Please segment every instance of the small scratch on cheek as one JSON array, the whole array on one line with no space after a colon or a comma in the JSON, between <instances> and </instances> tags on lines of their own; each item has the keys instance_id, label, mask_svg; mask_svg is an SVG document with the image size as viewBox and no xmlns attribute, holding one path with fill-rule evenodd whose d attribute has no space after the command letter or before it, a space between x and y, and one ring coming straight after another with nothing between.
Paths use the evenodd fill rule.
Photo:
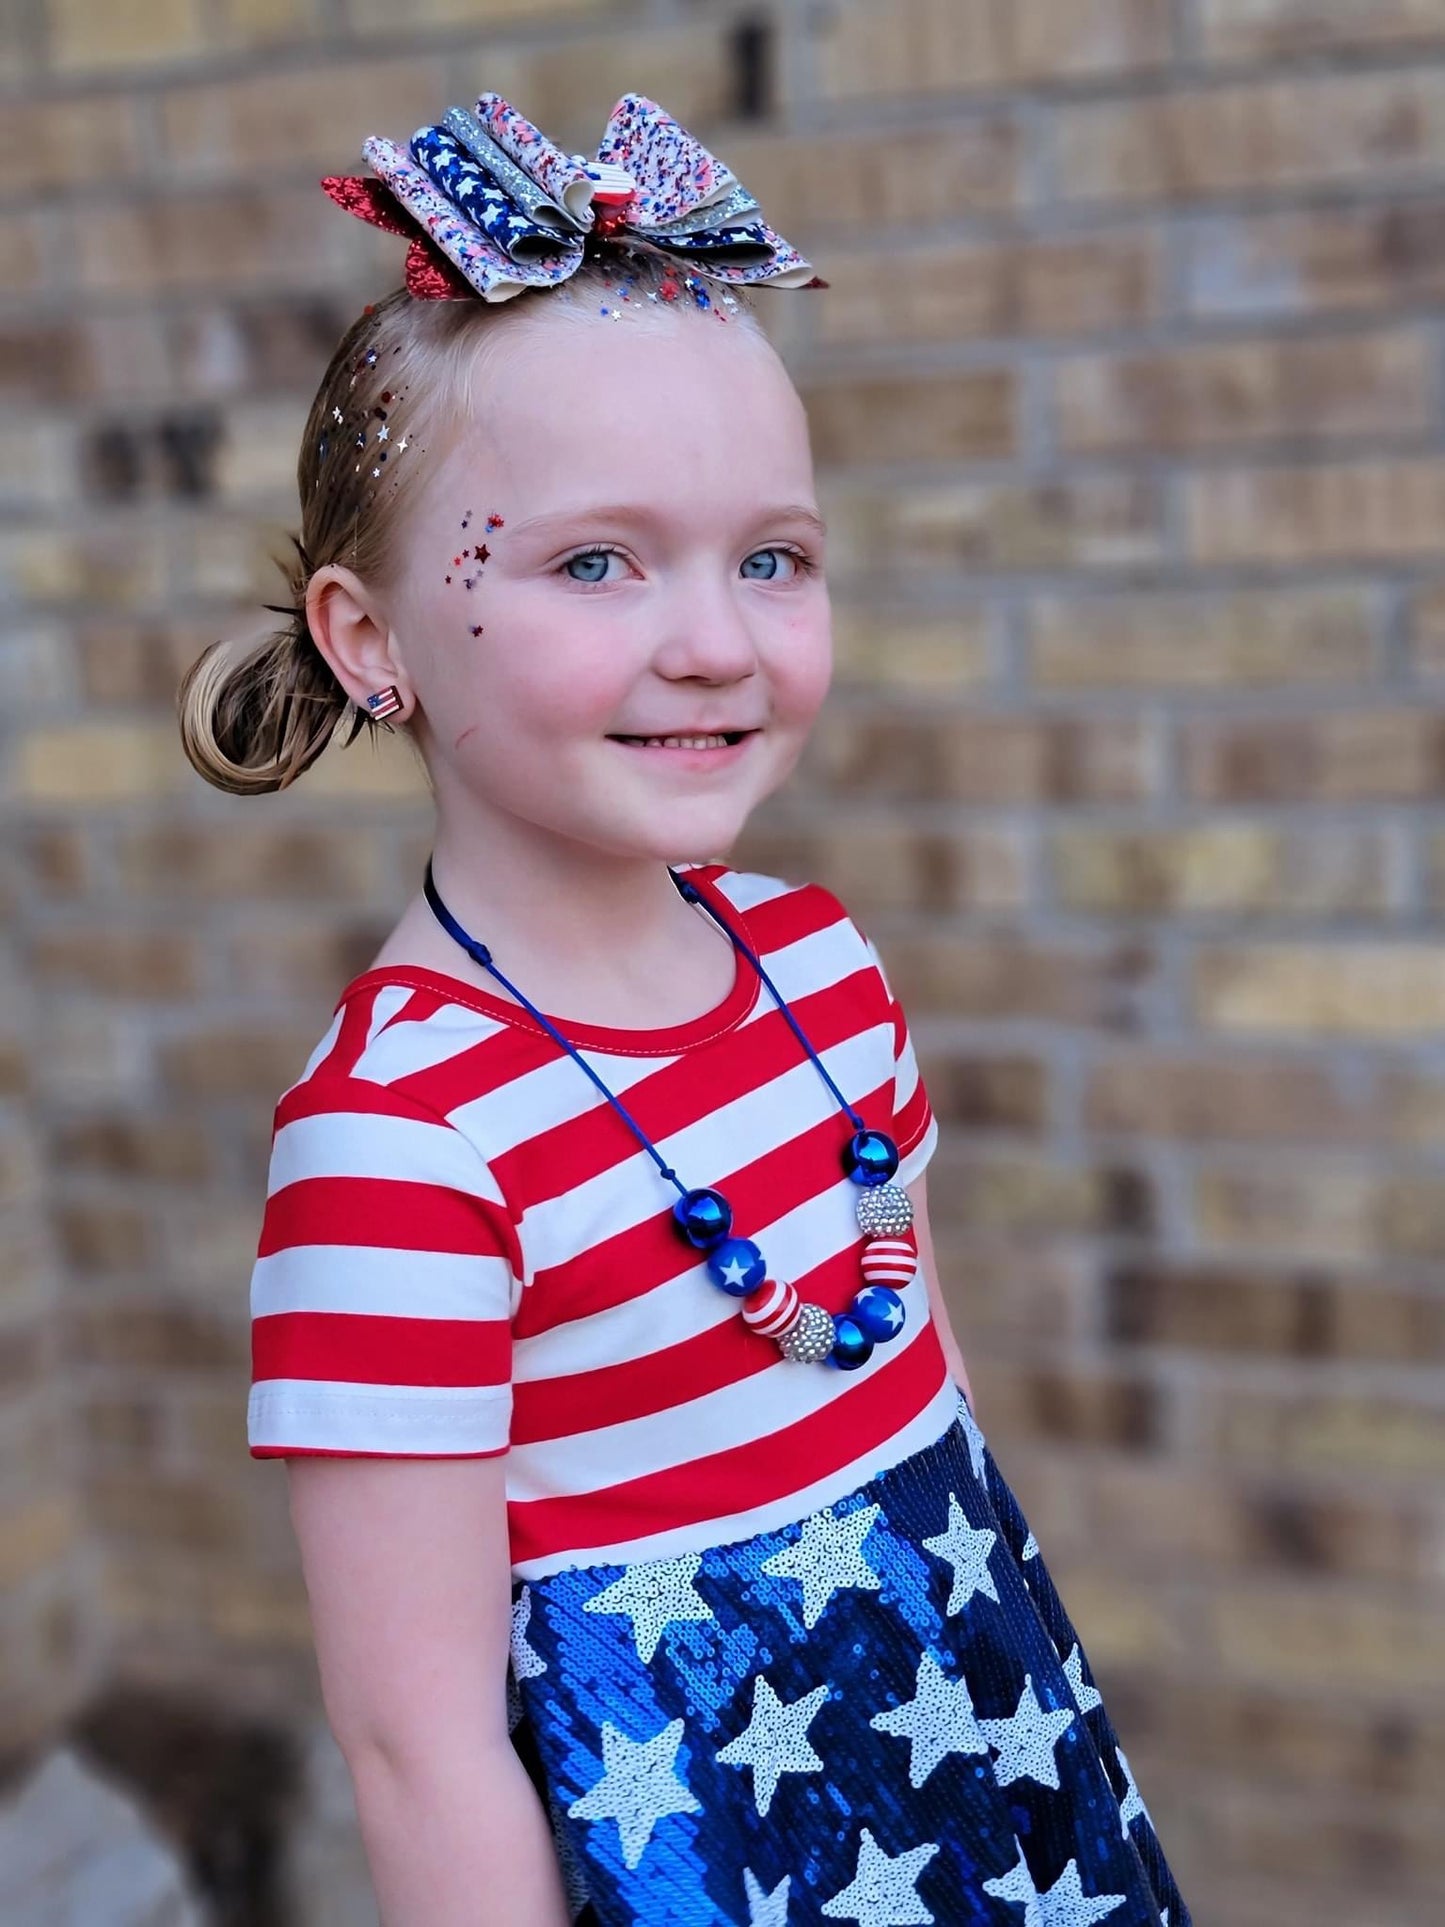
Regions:
<instances>
[{"instance_id":1,"label":"small scratch on cheek","mask_svg":"<svg viewBox=\"0 0 1445 1927\"><path fill-rule=\"evenodd\" d=\"M454 742L454 749L459 748L469 735L473 733L478 728L479 724L473 723L461 732Z\"/></svg>"}]
</instances>

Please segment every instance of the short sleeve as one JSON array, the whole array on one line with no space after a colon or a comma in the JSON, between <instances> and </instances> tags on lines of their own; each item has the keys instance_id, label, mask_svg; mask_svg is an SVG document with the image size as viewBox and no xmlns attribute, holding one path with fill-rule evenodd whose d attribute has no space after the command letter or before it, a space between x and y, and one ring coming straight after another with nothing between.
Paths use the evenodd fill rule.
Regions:
<instances>
[{"instance_id":1,"label":"short sleeve","mask_svg":"<svg viewBox=\"0 0 1445 1927\"><path fill-rule=\"evenodd\" d=\"M901 1158L894 1182L905 1187L923 1172L938 1142L938 1126L920 1070L903 1008L893 992L877 948L860 930L862 939L878 976L892 1026L894 1073L892 1134Z\"/></svg>"},{"instance_id":2,"label":"short sleeve","mask_svg":"<svg viewBox=\"0 0 1445 1927\"><path fill-rule=\"evenodd\" d=\"M252 1458L318 1453L343 1456L495 1456L508 1450L511 1413L511 1317L522 1266L514 1222L487 1161L455 1125L382 1084L346 1077L312 1076L285 1093L275 1111L264 1215L251 1283L252 1380L248 1408L248 1441Z\"/></svg>"}]
</instances>

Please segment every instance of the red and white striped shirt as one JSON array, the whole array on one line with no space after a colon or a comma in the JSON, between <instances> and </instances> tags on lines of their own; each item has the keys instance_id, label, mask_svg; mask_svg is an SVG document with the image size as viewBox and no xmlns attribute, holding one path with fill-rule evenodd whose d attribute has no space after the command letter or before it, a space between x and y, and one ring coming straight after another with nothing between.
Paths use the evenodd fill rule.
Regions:
<instances>
[{"instance_id":1,"label":"red and white striped shirt","mask_svg":"<svg viewBox=\"0 0 1445 1927\"><path fill-rule=\"evenodd\" d=\"M251 1285L253 1376L247 1424L251 1455L507 1456L508 1515L513 1576L532 1579L574 1565L667 1557L775 1529L848 1492L945 1432L958 1405L920 1271L904 1290L905 1329L854 1372L784 1360L774 1340L752 1333L674 1228L675 1189L580 1067L522 1007L438 971L388 966L361 973L342 993L330 1028L276 1109L265 1213ZM861 1236L840 1154L853 1129L747 959L737 952L735 984L722 1005L686 1024L641 1032L557 1021L688 1186L717 1186L733 1205L735 1234L756 1239L774 1276L791 1280L804 1298L840 1313L860 1287ZM679 866L754 949L849 1103L899 1144L903 1185L924 1169L938 1134L903 1017L873 947L828 890L714 864Z\"/></svg>"}]
</instances>

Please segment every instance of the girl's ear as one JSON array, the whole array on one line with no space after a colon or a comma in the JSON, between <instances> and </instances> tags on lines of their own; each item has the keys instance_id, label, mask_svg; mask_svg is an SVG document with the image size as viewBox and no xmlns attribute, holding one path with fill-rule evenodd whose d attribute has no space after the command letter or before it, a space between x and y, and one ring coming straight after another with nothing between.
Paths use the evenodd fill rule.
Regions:
<instances>
[{"instance_id":1,"label":"girl's ear","mask_svg":"<svg viewBox=\"0 0 1445 1927\"><path fill-rule=\"evenodd\" d=\"M326 565L312 574L306 590L305 604L308 627L316 646L351 699L364 709L368 695L394 684L403 704L397 720L406 721L415 701L404 667L394 648L391 630L375 598L356 573L340 565Z\"/></svg>"}]
</instances>

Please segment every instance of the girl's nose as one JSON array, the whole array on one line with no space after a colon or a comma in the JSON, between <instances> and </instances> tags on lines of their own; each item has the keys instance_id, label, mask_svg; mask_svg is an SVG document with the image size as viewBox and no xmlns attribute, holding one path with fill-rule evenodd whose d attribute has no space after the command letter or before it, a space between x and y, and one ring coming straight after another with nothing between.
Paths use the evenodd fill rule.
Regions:
<instances>
[{"instance_id":1,"label":"girl's nose","mask_svg":"<svg viewBox=\"0 0 1445 1927\"><path fill-rule=\"evenodd\" d=\"M664 640L656 652L655 663L660 673L671 679L697 678L723 684L738 681L754 673L758 665L758 648L752 624L731 585L694 576L680 589L665 618ZM739 581L737 592L746 587Z\"/></svg>"}]
</instances>

